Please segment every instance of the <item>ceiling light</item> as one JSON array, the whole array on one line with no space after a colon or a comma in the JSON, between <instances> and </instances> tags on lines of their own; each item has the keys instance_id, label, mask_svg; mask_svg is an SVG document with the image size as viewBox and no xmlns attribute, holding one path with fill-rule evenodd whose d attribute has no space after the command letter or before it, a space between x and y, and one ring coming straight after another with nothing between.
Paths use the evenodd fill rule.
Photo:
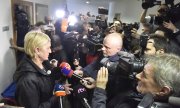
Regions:
<instances>
[{"instance_id":1,"label":"ceiling light","mask_svg":"<svg viewBox=\"0 0 180 108\"><path fill-rule=\"evenodd\" d=\"M91 1L86 1L87 4L91 3L89 2Z\"/></svg>"}]
</instances>

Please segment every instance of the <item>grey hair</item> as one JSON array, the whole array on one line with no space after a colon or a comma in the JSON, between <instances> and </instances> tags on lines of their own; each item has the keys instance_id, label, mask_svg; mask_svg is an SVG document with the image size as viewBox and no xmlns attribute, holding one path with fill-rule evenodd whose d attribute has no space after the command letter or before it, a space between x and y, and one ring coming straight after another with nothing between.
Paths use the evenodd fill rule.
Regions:
<instances>
[{"instance_id":1,"label":"grey hair","mask_svg":"<svg viewBox=\"0 0 180 108\"><path fill-rule=\"evenodd\" d=\"M148 60L148 64L151 64L153 68L154 74L154 79L158 85L162 87L167 86L171 88L172 90L172 95L175 96L179 96L180 94L180 58L178 56L171 54L164 54L160 55L156 55L154 56L149 58Z\"/></svg>"}]
</instances>

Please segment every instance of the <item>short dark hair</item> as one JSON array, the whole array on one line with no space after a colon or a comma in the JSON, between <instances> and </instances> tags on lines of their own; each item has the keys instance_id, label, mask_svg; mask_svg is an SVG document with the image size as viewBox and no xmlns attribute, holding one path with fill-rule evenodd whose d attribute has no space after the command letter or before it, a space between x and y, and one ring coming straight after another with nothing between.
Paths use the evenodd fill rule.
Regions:
<instances>
[{"instance_id":1,"label":"short dark hair","mask_svg":"<svg viewBox=\"0 0 180 108\"><path fill-rule=\"evenodd\" d=\"M156 49L157 50L164 49L165 53L167 50L167 45L168 43L167 38L161 36L156 34L151 34L149 39L153 39L154 41L154 46Z\"/></svg>"}]
</instances>

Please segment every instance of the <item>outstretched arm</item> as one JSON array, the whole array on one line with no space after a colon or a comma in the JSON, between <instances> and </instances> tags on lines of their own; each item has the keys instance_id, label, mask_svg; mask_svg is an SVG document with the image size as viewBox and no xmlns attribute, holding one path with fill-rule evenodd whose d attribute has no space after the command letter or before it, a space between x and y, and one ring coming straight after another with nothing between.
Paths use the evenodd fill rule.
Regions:
<instances>
[{"instance_id":1,"label":"outstretched arm","mask_svg":"<svg viewBox=\"0 0 180 108\"><path fill-rule=\"evenodd\" d=\"M103 67L102 66L98 72L96 84L96 87L94 91L92 102L92 107L95 108L106 108L106 98L107 100L106 94L106 90L105 92L107 82L108 80L108 72L107 68Z\"/></svg>"},{"instance_id":2,"label":"outstretched arm","mask_svg":"<svg viewBox=\"0 0 180 108\"><path fill-rule=\"evenodd\" d=\"M10 48L18 50L24 52L24 48L22 47L18 47L15 43L13 39L14 38L10 38L10 44L11 44Z\"/></svg>"}]
</instances>

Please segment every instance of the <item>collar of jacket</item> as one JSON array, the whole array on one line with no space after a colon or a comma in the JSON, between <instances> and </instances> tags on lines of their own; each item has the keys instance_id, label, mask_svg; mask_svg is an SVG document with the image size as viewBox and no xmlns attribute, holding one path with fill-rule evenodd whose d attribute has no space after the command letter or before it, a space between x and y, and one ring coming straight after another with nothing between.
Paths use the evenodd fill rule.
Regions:
<instances>
[{"instance_id":1,"label":"collar of jacket","mask_svg":"<svg viewBox=\"0 0 180 108\"><path fill-rule=\"evenodd\" d=\"M119 60L119 58L118 54L116 54L114 55L109 57L110 62L115 62Z\"/></svg>"},{"instance_id":2,"label":"collar of jacket","mask_svg":"<svg viewBox=\"0 0 180 108\"><path fill-rule=\"evenodd\" d=\"M31 71L33 72L37 72L37 71L42 74L44 75L48 75L50 74L46 72L49 70L46 70L46 66L44 70L39 68L29 57L26 57L26 59L31 65L32 63L32 67L33 66L35 70L38 70L36 71Z\"/></svg>"}]
</instances>

